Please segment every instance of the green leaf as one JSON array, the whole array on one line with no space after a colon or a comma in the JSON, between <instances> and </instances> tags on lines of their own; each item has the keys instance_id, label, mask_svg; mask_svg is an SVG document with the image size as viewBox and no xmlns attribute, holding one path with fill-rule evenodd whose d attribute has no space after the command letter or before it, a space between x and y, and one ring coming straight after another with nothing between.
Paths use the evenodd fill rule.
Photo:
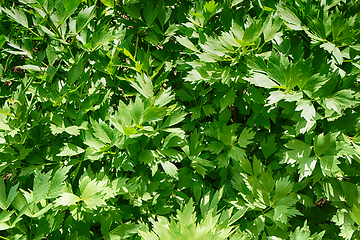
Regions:
<instances>
[{"instance_id":1,"label":"green leaf","mask_svg":"<svg viewBox=\"0 0 360 240\"><path fill-rule=\"evenodd\" d=\"M5 35L1 34L3 35L0 35L0 48L2 48L2 47L6 41Z\"/></svg>"},{"instance_id":2,"label":"green leaf","mask_svg":"<svg viewBox=\"0 0 360 240\"><path fill-rule=\"evenodd\" d=\"M272 17L272 15L269 15L268 22L263 32L264 36L265 43L266 42L267 42L273 39L274 39L275 36L279 31L282 25L282 21L280 17L279 16L275 17Z\"/></svg>"},{"instance_id":3,"label":"green leaf","mask_svg":"<svg viewBox=\"0 0 360 240\"><path fill-rule=\"evenodd\" d=\"M110 144L112 142L113 138L113 136L112 131L108 125L104 123L101 119L99 119L99 123L94 120L90 117L90 122L92 126L93 132L94 130L94 136L96 137L103 142L106 143Z\"/></svg>"},{"instance_id":4,"label":"green leaf","mask_svg":"<svg viewBox=\"0 0 360 240\"><path fill-rule=\"evenodd\" d=\"M146 98L150 98L153 94L153 85L151 80L147 75L143 73L144 74L137 74L136 78L136 82L134 81L131 82L131 86L134 88L142 95Z\"/></svg>"},{"instance_id":5,"label":"green leaf","mask_svg":"<svg viewBox=\"0 0 360 240\"><path fill-rule=\"evenodd\" d=\"M73 65L71 69L70 69L68 73L68 77L69 85L72 86L79 77L84 73L85 62L86 61L82 60Z\"/></svg>"},{"instance_id":6,"label":"green leaf","mask_svg":"<svg viewBox=\"0 0 360 240\"><path fill-rule=\"evenodd\" d=\"M46 47L46 52L47 58L49 62L50 66L51 64L52 66L57 59L59 55L58 54L55 49L52 45L48 45L47 49Z\"/></svg>"},{"instance_id":7,"label":"green leaf","mask_svg":"<svg viewBox=\"0 0 360 240\"><path fill-rule=\"evenodd\" d=\"M92 19L96 17L95 9L95 6L90 6L92 7L86 7L80 11L77 17L76 18L76 32L79 33L87 26Z\"/></svg>"},{"instance_id":8,"label":"green leaf","mask_svg":"<svg viewBox=\"0 0 360 240\"><path fill-rule=\"evenodd\" d=\"M194 107L190 109L189 110L190 113L192 113L191 117L191 121L194 121L192 120L200 118L201 114L201 107L199 106L195 106L197 107Z\"/></svg>"},{"instance_id":9,"label":"green leaf","mask_svg":"<svg viewBox=\"0 0 360 240\"><path fill-rule=\"evenodd\" d=\"M295 30L303 30L302 23L300 19L288 8L287 7L283 8L281 7L277 7L277 13L279 14L280 18L287 22L288 23L287 26L292 29Z\"/></svg>"},{"instance_id":10,"label":"green leaf","mask_svg":"<svg viewBox=\"0 0 360 240\"><path fill-rule=\"evenodd\" d=\"M290 240L306 240L311 239L310 236L311 233L308 226L307 227L307 222L305 221L304 225L301 229L300 226L297 227L294 232L290 233Z\"/></svg>"},{"instance_id":11,"label":"green leaf","mask_svg":"<svg viewBox=\"0 0 360 240\"><path fill-rule=\"evenodd\" d=\"M136 19L140 19L141 17L141 15L137 7L133 5L126 5L125 0L124 1L124 5L123 7L126 12L133 18ZM135 1L139 1L137 0L129 0L126 2Z\"/></svg>"},{"instance_id":12,"label":"green leaf","mask_svg":"<svg viewBox=\"0 0 360 240\"><path fill-rule=\"evenodd\" d=\"M163 90L161 91L156 95L154 105L157 105L158 107L162 107L166 105L171 102L174 98L174 95L172 95L172 92L170 88L166 89L168 90L163 91Z\"/></svg>"},{"instance_id":13,"label":"green leaf","mask_svg":"<svg viewBox=\"0 0 360 240\"><path fill-rule=\"evenodd\" d=\"M47 195L49 191L50 187L50 180L52 172L53 171L50 171L45 174L40 173L36 168L35 172L35 176L33 188L33 201L36 203L45 198Z\"/></svg>"},{"instance_id":14,"label":"green leaf","mask_svg":"<svg viewBox=\"0 0 360 240\"><path fill-rule=\"evenodd\" d=\"M66 180L67 176L68 173L71 167L72 166L65 166L63 167L58 169L54 174L51 179L49 190L47 196L49 198L55 198L59 196L62 192L65 185L64 182Z\"/></svg>"},{"instance_id":15,"label":"green leaf","mask_svg":"<svg viewBox=\"0 0 360 240\"><path fill-rule=\"evenodd\" d=\"M232 146L229 151L228 156L235 160L240 162L245 156L246 158L246 154L245 151L241 148L234 146Z\"/></svg>"},{"instance_id":16,"label":"green leaf","mask_svg":"<svg viewBox=\"0 0 360 240\"><path fill-rule=\"evenodd\" d=\"M0 181L0 205L1 209L5 211L7 210L6 197L6 190L3 178L1 178Z\"/></svg>"},{"instance_id":17,"label":"green leaf","mask_svg":"<svg viewBox=\"0 0 360 240\"><path fill-rule=\"evenodd\" d=\"M245 148L250 144L254 141L250 141L255 138L254 137L256 133L250 130L252 129L249 128L244 128L241 133L238 140L238 143L240 147Z\"/></svg>"},{"instance_id":18,"label":"green leaf","mask_svg":"<svg viewBox=\"0 0 360 240\"><path fill-rule=\"evenodd\" d=\"M71 15L74 12L81 2L81 0L73 0L71 1L64 0L60 1L62 2L65 8L67 15Z\"/></svg>"},{"instance_id":19,"label":"green leaf","mask_svg":"<svg viewBox=\"0 0 360 240\"><path fill-rule=\"evenodd\" d=\"M71 143L65 143L61 150L62 151L55 156L74 156L83 153L85 150Z\"/></svg>"},{"instance_id":20,"label":"green leaf","mask_svg":"<svg viewBox=\"0 0 360 240\"><path fill-rule=\"evenodd\" d=\"M274 153L278 149L275 140L275 135L271 135L271 136L266 139L268 140L262 139L264 140L260 143L261 149L265 157L266 158L267 158Z\"/></svg>"},{"instance_id":21,"label":"green leaf","mask_svg":"<svg viewBox=\"0 0 360 240\"><path fill-rule=\"evenodd\" d=\"M188 38L186 35L186 37L182 37L176 36L178 37L175 37L178 42L185 47L195 52L199 52L199 51L195 46Z\"/></svg>"},{"instance_id":22,"label":"green leaf","mask_svg":"<svg viewBox=\"0 0 360 240\"><path fill-rule=\"evenodd\" d=\"M262 33L263 29L263 25L261 21L260 21L257 23L253 22L249 27L245 29L243 40L250 43L251 42L255 41Z\"/></svg>"},{"instance_id":23,"label":"green leaf","mask_svg":"<svg viewBox=\"0 0 360 240\"><path fill-rule=\"evenodd\" d=\"M345 181L341 181L341 185L346 201L346 203L350 206L357 205L359 201L359 194L360 190L356 184L349 182Z\"/></svg>"},{"instance_id":24,"label":"green leaf","mask_svg":"<svg viewBox=\"0 0 360 240\"><path fill-rule=\"evenodd\" d=\"M317 156L321 156L324 152L332 146L338 136L339 136L340 132L335 132L337 133L329 133L325 135L322 133L314 138L314 151Z\"/></svg>"},{"instance_id":25,"label":"green leaf","mask_svg":"<svg viewBox=\"0 0 360 240\"><path fill-rule=\"evenodd\" d=\"M142 163L148 164L149 163L153 163L155 160L156 159L153 151L151 150L142 150L139 155L138 158L138 160Z\"/></svg>"},{"instance_id":26,"label":"green leaf","mask_svg":"<svg viewBox=\"0 0 360 240\"><path fill-rule=\"evenodd\" d=\"M5 184L3 179L1 179L0 182L0 208L5 211L9 208L11 204L14 200L16 196L17 196L19 192L17 190L19 183L18 183L10 188L9 194L8 194L6 198L6 191Z\"/></svg>"},{"instance_id":27,"label":"green leaf","mask_svg":"<svg viewBox=\"0 0 360 240\"><path fill-rule=\"evenodd\" d=\"M220 99L220 104L221 108L220 112L224 110L226 108L230 106L234 103L236 96L236 94L234 90L232 89L230 89L228 93L226 93L224 97Z\"/></svg>"},{"instance_id":28,"label":"green leaf","mask_svg":"<svg viewBox=\"0 0 360 240\"><path fill-rule=\"evenodd\" d=\"M112 0L100 0L105 6L109 7L114 8L114 2L116 1Z\"/></svg>"},{"instance_id":29,"label":"green leaf","mask_svg":"<svg viewBox=\"0 0 360 240\"><path fill-rule=\"evenodd\" d=\"M154 3L150 1L149 1L143 10L143 13L145 21L148 26L152 26L151 25L154 21L158 15L158 7L155 7L154 9Z\"/></svg>"},{"instance_id":30,"label":"green leaf","mask_svg":"<svg viewBox=\"0 0 360 240\"><path fill-rule=\"evenodd\" d=\"M213 154L219 154L224 148L224 144L222 142L216 141L211 141L208 145L206 149L210 151Z\"/></svg>"},{"instance_id":31,"label":"green leaf","mask_svg":"<svg viewBox=\"0 0 360 240\"><path fill-rule=\"evenodd\" d=\"M162 126L164 128L173 126L178 123L185 119L185 116L188 114L180 110L177 110L169 116L168 116Z\"/></svg>"},{"instance_id":32,"label":"green leaf","mask_svg":"<svg viewBox=\"0 0 360 240\"><path fill-rule=\"evenodd\" d=\"M110 239L117 239L119 236L120 238L121 239L125 239L130 237L136 233L140 226L134 223L127 222L127 223L119 225L116 228L109 232L109 235Z\"/></svg>"},{"instance_id":33,"label":"green leaf","mask_svg":"<svg viewBox=\"0 0 360 240\"><path fill-rule=\"evenodd\" d=\"M340 175L341 170L337 165L341 163L337 158L336 156L321 156L320 159L320 163L321 169L324 175L326 176L335 177Z\"/></svg>"},{"instance_id":34,"label":"green leaf","mask_svg":"<svg viewBox=\"0 0 360 240\"><path fill-rule=\"evenodd\" d=\"M288 176L284 178L280 178L280 179L276 181L275 186L275 201L278 201L283 198L291 192L293 187L293 183L290 181L289 176Z\"/></svg>"},{"instance_id":35,"label":"green leaf","mask_svg":"<svg viewBox=\"0 0 360 240\"><path fill-rule=\"evenodd\" d=\"M2 8L2 12L3 11L9 16L16 22L19 23L25 27L28 28L28 20L26 15L22 9L20 8L11 8L11 10L6 8Z\"/></svg>"}]
</instances>

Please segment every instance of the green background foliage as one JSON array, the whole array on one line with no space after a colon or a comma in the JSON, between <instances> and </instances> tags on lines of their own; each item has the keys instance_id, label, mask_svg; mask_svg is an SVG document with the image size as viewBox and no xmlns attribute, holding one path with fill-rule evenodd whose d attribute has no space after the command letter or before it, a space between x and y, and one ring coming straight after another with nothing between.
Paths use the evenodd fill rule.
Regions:
<instances>
[{"instance_id":1,"label":"green background foliage","mask_svg":"<svg viewBox=\"0 0 360 240\"><path fill-rule=\"evenodd\" d=\"M360 57L360 2L353 0L288 0L284 1L200 0L100 0L23 0L0 2L0 239L144 239L148 240L195 239L360 239L360 164L360 93L359 89Z\"/></svg>"}]
</instances>

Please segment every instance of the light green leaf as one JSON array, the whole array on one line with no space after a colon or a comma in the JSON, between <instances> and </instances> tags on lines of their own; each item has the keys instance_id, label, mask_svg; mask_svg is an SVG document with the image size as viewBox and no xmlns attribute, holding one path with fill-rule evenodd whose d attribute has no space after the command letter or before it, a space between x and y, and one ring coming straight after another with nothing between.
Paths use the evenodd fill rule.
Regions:
<instances>
[{"instance_id":1,"label":"light green leaf","mask_svg":"<svg viewBox=\"0 0 360 240\"><path fill-rule=\"evenodd\" d=\"M169 88L164 91L163 90L161 91L156 95L154 105L157 105L158 107L162 107L169 103L174 99L174 95L172 93L171 89Z\"/></svg>"},{"instance_id":2,"label":"light green leaf","mask_svg":"<svg viewBox=\"0 0 360 240\"><path fill-rule=\"evenodd\" d=\"M316 111L313 105L309 100L301 99L301 100L297 102L297 106L298 105L295 110L296 111L301 111L301 117L305 118L307 122L314 120Z\"/></svg>"},{"instance_id":3,"label":"light green leaf","mask_svg":"<svg viewBox=\"0 0 360 240\"><path fill-rule=\"evenodd\" d=\"M342 65L343 61L343 56L338 47L335 47L333 51L333 55L336 61L339 65Z\"/></svg>"},{"instance_id":4,"label":"light green leaf","mask_svg":"<svg viewBox=\"0 0 360 240\"><path fill-rule=\"evenodd\" d=\"M231 30L237 41L239 41L243 40L244 33L244 29L237 24L234 20L235 19L232 19L232 23Z\"/></svg>"},{"instance_id":5,"label":"light green leaf","mask_svg":"<svg viewBox=\"0 0 360 240\"><path fill-rule=\"evenodd\" d=\"M165 36L169 36L174 34L178 29L178 28L175 24L171 24L173 25L170 25L164 34Z\"/></svg>"},{"instance_id":6,"label":"light green leaf","mask_svg":"<svg viewBox=\"0 0 360 240\"><path fill-rule=\"evenodd\" d=\"M187 114L187 113L184 112L180 110L178 110L176 111L167 117L162 126L162 128L170 127L180 122L184 119Z\"/></svg>"},{"instance_id":7,"label":"light green leaf","mask_svg":"<svg viewBox=\"0 0 360 240\"><path fill-rule=\"evenodd\" d=\"M52 66L57 59L59 55L57 53L55 49L52 45L49 44L47 48L46 47L46 52L47 58L49 62L50 66L51 64Z\"/></svg>"},{"instance_id":8,"label":"light green leaf","mask_svg":"<svg viewBox=\"0 0 360 240\"><path fill-rule=\"evenodd\" d=\"M275 186L275 201L277 201L281 199L287 195L291 192L293 187L293 183L289 180L289 176L288 176L284 178L280 178L280 179L276 181Z\"/></svg>"},{"instance_id":9,"label":"light green leaf","mask_svg":"<svg viewBox=\"0 0 360 240\"><path fill-rule=\"evenodd\" d=\"M341 170L337 165L341 163L337 158L336 156L321 156L320 159L320 163L321 169L323 173L325 176L336 177L340 175L341 174Z\"/></svg>"},{"instance_id":10,"label":"light green leaf","mask_svg":"<svg viewBox=\"0 0 360 240\"><path fill-rule=\"evenodd\" d=\"M76 19L76 32L78 33L82 32L80 31L85 28L89 23L92 19L96 17L95 6L96 5L90 7L86 7L80 11Z\"/></svg>"},{"instance_id":11,"label":"light green leaf","mask_svg":"<svg viewBox=\"0 0 360 240\"><path fill-rule=\"evenodd\" d=\"M64 182L67 177L67 173L68 173L71 167L72 166L65 166L60 168L54 173L54 174L50 182L50 185L49 190L47 196L49 198L55 198L59 196L62 192L63 189L65 185Z\"/></svg>"},{"instance_id":12,"label":"light green leaf","mask_svg":"<svg viewBox=\"0 0 360 240\"><path fill-rule=\"evenodd\" d=\"M164 162L160 161L161 164L166 174L168 174L170 176L176 178L174 179L178 179L178 170L176 166L172 163L168 161Z\"/></svg>"},{"instance_id":13,"label":"light green leaf","mask_svg":"<svg viewBox=\"0 0 360 240\"><path fill-rule=\"evenodd\" d=\"M80 135L79 127L75 126L71 126L66 128L65 127L65 131L71 135L76 135L74 136Z\"/></svg>"},{"instance_id":14,"label":"light green leaf","mask_svg":"<svg viewBox=\"0 0 360 240\"><path fill-rule=\"evenodd\" d=\"M280 18L287 22L288 23L288 27L294 30L303 30L302 23L300 19L289 9L287 7L283 8L282 7L278 7L277 10L278 15L279 13Z\"/></svg>"},{"instance_id":15,"label":"light green leaf","mask_svg":"<svg viewBox=\"0 0 360 240\"><path fill-rule=\"evenodd\" d=\"M268 23L265 28L263 32L264 36L265 43L273 39L280 29L282 25L282 21L280 17L279 16L275 17L274 17L271 15L269 15L269 18Z\"/></svg>"},{"instance_id":16,"label":"light green leaf","mask_svg":"<svg viewBox=\"0 0 360 240\"><path fill-rule=\"evenodd\" d=\"M40 173L36 168L35 171L35 176L33 190L33 201L36 203L43 199L47 196L50 186L50 180L52 172L53 171L50 171L45 174Z\"/></svg>"},{"instance_id":17,"label":"light green leaf","mask_svg":"<svg viewBox=\"0 0 360 240\"><path fill-rule=\"evenodd\" d=\"M18 67L25 70L30 70L38 72L41 72L42 70L39 66L33 65L23 65Z\"/></svg>"},{"instance_id":18,"label":"light green leaf","mask_svg":"<svg viewBox=\"0 0 360 240\"><path fill-rule=\"evenodd\" d=\"M146 232L139 230L138 231L141 237L145 240L159 240L159 237L153 232Z\"/></svg>"},{"instance_id":19,"label":"light green leaf","mask_svg":"<svg viewBox=\"0 0 360 240\"><path fill-rule=\"evenodd\" d=\"M195 52L199 52L199 51L195 46L188 38L187 36L183 37L179 36L177 36L175 37L178 42L185 47Z\"/></svg>"},{"instance_id":20,"label":"light green leaf","mask_svg":"<svg viewBox=\"0 0 360 240\"><path fill-rule=\"evenodd\" d=\"M28 22L27 17L23 10L20 8L11 8L11 10L6 8L2 8L2 10L16 22L19 23L25 27L28 28Z\"/></svg>"},{"instance_id":21,"label":"light green leaf","mask_svg":"<svg viewBox=\"0 0 360 240\"><path fill-rule=\"evenodd\" d=\"M60 194L61 197L55 200L55 206L66 206L75 205L80 199L79 197L71 193L64 193Z\"/></svg>"},{"instance_id":22,"label":"light green leaf","mask_svg":"<svg viewBox=\"0 0 360 240\"><path fill-rule=\"evenodd\" d=\"M34 218L40 218L38 217L42 216L52 208L53 208L54 205L51 203L48 204L43 208L39 211L35 212L32 216Z\"/></svg>"},{"instance_id":23,"label":"light green leaf","mask_svg":"<svg viewBox=\"0 0 360 240\"><path fill-rule=\"evenodd\" d=\"M304 225L301 229L300 226L297 227L294 232L290 233L290 240L307 240L311 239L310 236L311 233L308 226L307 225L307 221L305 221Z\"/></svg>"},{"instance_id":24,"label":"light green leaf","mask_svg":"<svg viewBox=\"0 0 360 240\"><path fill-rule=\"evenodd\" d=\"M85 150L71 143L65 143L61 150L62 151L55 156L74 156L83 153Z\"/></svg>"},{"instance_id":25,"label":"light green leaf","mask_svg":"<svg viewBox=\"0 0 360 240\"><path fill-rule=\"evenodd\" d=\"M217 6L218 6L218 3L214 3L216 2L213 0L209 1L207 1L204 5L204 11L207 12L211 13L215 11Z\"/></svg>"},{"instance_id":26,"label":"light green leaf","mask_svg":"<svg viewBox=\"0 0 360 240\"><path fill-rule=\"evenodd\" d=\"M153 84L151 79L144 73L142 74L137 74L136 78L136 82L134 81L131 82L131 86L134 88L142 95L146 98L150 98L153 94Z\"/></svg>"},{"instance_id":27,"label":"light green leaf","mask_svg":"<svg viewBox=\"0 0 360 240\"><path fill-rule=\"evenodd\" d=\"M112 142L113 136L112 132L109 126L106 124L100 119L99 118L99 123L94 120L90 117L90 122L92 126L92 128L94 132L94 136L96 137L103 142L106 143L110 144Z\"/></svg>"},{"instance_id":28,"label":"light green leaf","mask_svg":"<svg viewBox=\"0 0 360 240\"><path fill-rule=\"evenodd\" d=\"M278 86L279 85L270 79L270 78L263 74L257 73L256 73L248 77L244 77L243 79L257 86L265 88L273 88Z\"/></svg>"},{"instance_id":29,"label":"light green leaf","mask_svg":"<svg viewBox=\"0 0 360 240\"><path fill-rule=\"evenodd\" d=\"M345 240L351 240L354 233L357 229L358 228L354 226L354 224L349 223L351 222L346 222L344 223L343 223L340 229L341 229L339 236L345 238ZM351 211L350 214L351 216ZM355 217L356 219L356 216Z\"/></svg>"},{"instance_id":30,"label":"light green leaf","mask_svg":"<svg viewBox=\"0 0 360 240\"><path fill-rule=\"evenodd\" d=\"M105 6L109 7L114 8L114 2L116 1L112 0L100 0Z\"/></svg>"},{"instance_id":31,"label":"light green leaf","mask_svg":"<svg viewBox=\"0 0 360 240\"><path fill-rule=\"evenodd\" d=\"M130 237L136 233L140 226L134 223L127 222L127 223L117 226L116 228L109 232L110 239L115 239L119 237L121 238L119 239L125 239Z\"/></svg>"},{"instance_id":32,"label":"light green leaf","mask_svg":"<svg viewBox=\"0 0 360 240\"><path fill-rule=\"evenodd\" d=\"M16 211L4 211L0 213L0 231L5 230L10 228L10 227L7 223L7 222L10 223L10 221L11 215Z\"/></svg>"}]
</instances>

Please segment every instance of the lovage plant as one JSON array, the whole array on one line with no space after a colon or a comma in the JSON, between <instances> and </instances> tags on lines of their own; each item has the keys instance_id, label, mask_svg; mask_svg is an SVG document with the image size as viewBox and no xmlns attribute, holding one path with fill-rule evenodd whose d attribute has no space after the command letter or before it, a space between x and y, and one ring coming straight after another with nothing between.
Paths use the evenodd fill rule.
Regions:
<instances>
[{"instance_id":1,"label":"lovage plant","mask_svg":"<svg viewBox=\"0 0 360 240\"><path fill-rule=\"evenodd\" d=\"M360 239L360 107L359 75L360 71L360 2L353 0L286 0L282 1L202 0L71 0L20 0L0 2L0 239L143 239L147 240L204 239Z\"/></svg>"}]
</instances>

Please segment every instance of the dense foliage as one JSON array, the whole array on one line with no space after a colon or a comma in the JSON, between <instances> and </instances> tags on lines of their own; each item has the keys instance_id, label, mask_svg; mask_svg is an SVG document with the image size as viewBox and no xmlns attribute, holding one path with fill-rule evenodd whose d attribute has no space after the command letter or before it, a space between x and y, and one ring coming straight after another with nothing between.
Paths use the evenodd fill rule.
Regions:
<instances>
[{"instance_id":1,"label":"dense foliage","mask_svg":"<svg viewBox=\"0 0 360 240\"><path fill-rule=\"evenodd\" d=\"M233 0L122 0L34 0L1 1L0 12L0 239L144 239L148 240L195 239L360 239L360 94L359 89L360 57L360 1L352 0L255 0L251 1Z\"/></svg>"}]
</instances>

